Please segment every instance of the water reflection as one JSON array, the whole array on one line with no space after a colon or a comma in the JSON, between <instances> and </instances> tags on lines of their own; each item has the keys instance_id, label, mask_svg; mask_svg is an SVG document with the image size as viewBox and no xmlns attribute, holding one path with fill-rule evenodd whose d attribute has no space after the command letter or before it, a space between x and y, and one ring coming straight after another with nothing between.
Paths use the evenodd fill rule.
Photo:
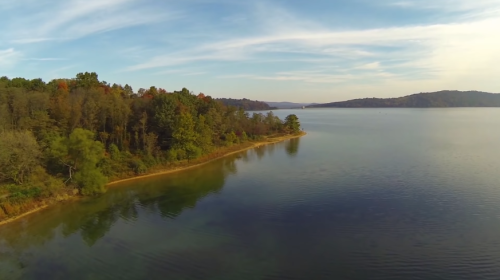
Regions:
<instances>
[{"instance_id":1,"label":"water reflection","mask_svg":"<svg viewBox=\"0 0 500 280\"><path fill-rule=\"evenodd\" d=\"M300 143L300 138L293 138L295 139L290 139L290 140L286 142L286 148L285 148L288 155L292 157L296 156L298 152Z\"/></svg>"},{"instance_id":2,"label":"water reflection","mask_svg":"<svg viewBox=\"0 0 500 280\"><path fill-rule=\"evenodd\" d=\"M93 247L99 239L103 238L118 221L132 222L140 219L142 215L156 215L164 219L174 219L187 209L192 209L203 198L211 194L218 194L224 186L227 177L237 173L237 161L247 162L256 156L261 159L268 154L273 153L276 148L286 147L287 152L295 154L298 148L298 140L292 143L280 143L261 147L219 160L199 168L165 176L152 177L141 180L126 182L117 187L110 188L106 194L98 198L84 199L79 202L69 202L54 206L49 209L33 214L16 222L3 226L0 235L0 245L4 248L15 248L19 253L31 247L42 246L50 240L57 239L60 233L62 239L78 234L87 246ZM6 253L0 250L0 262Z\"/></svg>"}]
</instances>

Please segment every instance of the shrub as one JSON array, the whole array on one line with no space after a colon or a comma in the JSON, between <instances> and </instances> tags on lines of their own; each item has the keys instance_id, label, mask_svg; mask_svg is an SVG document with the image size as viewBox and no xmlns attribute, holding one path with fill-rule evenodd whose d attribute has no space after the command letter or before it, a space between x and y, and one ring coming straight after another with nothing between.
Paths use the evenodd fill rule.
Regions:
<instances>
[{"instance_id":1,"label":"shrub","mask_svg":"<svg viewBox=\"0 0 500 280\"><path fill-rule=\"evenodd\" d=\"M1 207L6 215L11 216L15 215L19 213L19 207L17 207L11 203L10 202L6 202L2 204Z\"/></svg>"},{"instance_id":2,"label":"shrub","mask_svg":"<svg viewBox=\"0 0 500 280\"><path fill-rule=\"evenodd\" d=\"M143 158L142 162L148 167L151 167L157 165L157 160L151 155L145 155Z\"/></svg>"},{"instance_id":3,"label":"shrub","mask_svg":"<svg viewBox=\"0 0 500 280\"><path fill-rule=\"evenodd\" d=\"M8 216L7 215L4 211L1 205L0 206L0 220L4 219Z\"/></svg>"},{"instance_id":4,"label":"shrub","mask_svg":"<svg viewBox=\"0 0 500 280\"><path fill-rule=\"evenodd\" d=\"M80 188L81 194L86 195L95 195L103 193L106 191L105 185L108 179L103 175L99 169L93 168L84 168L76 172L74 176L74 180Z\"/></svg>"},{"instance_id":5,"label":"shrub","mask_svg":"<svg viewBox=\"0 0 500 280\"><path fill-rule=\"evenodd\" d=\"M36 187L28 185L18 185L12 184L7 186L8 189L10 194L9 199L9 201L14 202L20 202L26 199L39 197L41 194L41 189L38 187Z\"/></svg>"},{"instance_id":6,"label":"shrub","mask_svg":"<svg viewBox=\"0 0 500 280\"><path fill-rule=\"evenodd\" d=\"M147 171L147 167L141 159L136 159L138 158L134 159L130 162L130 168L132 168L137 175L145 173Z\"/></svg>"},{"instance_id":7,"label":"shrub","mask_svg":"<svg viewBox=\"0 0 500 280\"><path fill-rule=\"evenodd\" d=\"M246 132L243 131L241 134L240 139L241 142L245 142L248 141L248 137L246 133Z\"/></svg>"},{"instance_id":8,"label":"shrub","mask_svg":"<svg viewBox=\"0 0 500 280\"><path fill-rule=\"evenodd\" d=\"M187 155L185 150L181 149L176 149L177 159L177 160L181 161L180 160L186 159Z\"/></svg>"},{"instance_id":9,"label":"shrub","mask_svg":"<svg viewBox=\"0 0 500 280\"><path fill-rule=\"evenodd\" d=\"M65 187L64 183L60 180L48 174L45 169L40 166L37 166L30 176L29 180L29 184L28 188L32 188L40 190L40 196L44 197L48 197L53 196L59 193ZM29 197L34 197L33 195Z\"/></svg>"},{"instance_id":10,"label":"shrub","mask_svg":"<svg viewBox=\"0 0 500 280\"><path fill-rule=\"evenodd\" d=\"M177 161L178 159L177 150L175 149L170 149L169 151L168 149L167 156L167 160L173 162L173 161Z\"/></svg>"},{"instance_id":11,"label":"shrub","mask_svg":"<svg viewBox=\"0 0 500 280\"><path fill-rule=\"evenodd\" d=\"M109 147L109 152L111 156L111 159L116 160L120 160L122 156L120 151L118 147L114 144L111 144Z\"/></svg>"}]
</instances>

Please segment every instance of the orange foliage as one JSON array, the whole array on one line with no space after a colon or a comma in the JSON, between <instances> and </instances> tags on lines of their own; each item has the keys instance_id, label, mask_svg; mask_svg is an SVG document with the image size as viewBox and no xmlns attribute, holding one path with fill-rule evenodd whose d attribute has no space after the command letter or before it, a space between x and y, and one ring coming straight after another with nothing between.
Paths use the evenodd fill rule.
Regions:
<instances>
[{"instance_id":1,"label":"orange foliage","mask_svg":"<svg viewBox=\"0 0 500 280\"><path fill-rule=\"evenodd\" d=\"M111 89L109 86L103 85L98 86L102 89L103 89L104 93L105 95L106 93L106 95L110 93Z\"/></svg>"},{"instance_id":2,"label":"orange foliage","mask_svg":"<svg viewBox=\"0 0 500 280\"><path fill-rule=\"evenodd\" d=\"M68 86L66 82L64 81L59 81L58 86L58 90L63 90L67 92L68 90Z\"/></svg>"}]
</instances>

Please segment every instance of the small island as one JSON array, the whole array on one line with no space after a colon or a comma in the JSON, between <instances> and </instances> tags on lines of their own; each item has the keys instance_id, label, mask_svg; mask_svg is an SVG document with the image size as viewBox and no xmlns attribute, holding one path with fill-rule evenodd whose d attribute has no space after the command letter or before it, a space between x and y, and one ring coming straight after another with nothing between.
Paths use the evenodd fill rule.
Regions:
<instances>
[{"instance_id":1,"label":"small island","mask_svg":"<svg viewBox=\"0 0 500 280\"><path fill-rule=\"evenodd\" d=\"M112 182L156 174L163 174L197 166L215 159L263 144L272 143L304 135L297 116L292 114L281 120L271 112L250 114L242 107L229 106L220 101L203 94L195 95L185 88L179 91L170 92L153 86L148 89L139 89L136 93L128 83L124 86L100 81L96 73L84 72L71 79L55 79L47 83L40 79L9 78L0 77L0 223L44 207L55 202L75 197L98 195L106 191L106 186Z\"/></svg>"}]
</instances>

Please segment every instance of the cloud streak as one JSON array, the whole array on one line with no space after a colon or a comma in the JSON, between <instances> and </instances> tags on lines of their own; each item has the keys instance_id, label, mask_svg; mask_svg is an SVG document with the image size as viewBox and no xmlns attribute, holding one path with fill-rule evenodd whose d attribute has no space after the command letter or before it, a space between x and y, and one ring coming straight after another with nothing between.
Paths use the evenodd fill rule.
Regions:
<instances>
[{"instance_id":1,"label":"cloud streak","mask_svg":"<svg viewBox=\"0 0 500 280\"><path fill-rule=\"evenodd\" d=\"M53 2L49 5L42 7L41 11L34 13L31 17L13 18L10 24L9 41L15 44L28 44L37 43L55 40L67 40L76 39L98 33L106 32L129 27L155 23L171 18L173 13L166 11L157 11L141 4L141 2L136 0L111 0L107 1L95 0L73 0L63 1L59 0Z\"/></svg>"},{"instance_id":2,"label":"cloud streak","mask_svg":"<svg viewBox=\"0 0 500 280\"><path fill-rule=\"evenodd\" d=\"M500 19L487 19L473 22L375 29L348 31L300 31L276 32L276 35L269 35L231 39L208 44L183 52L155 57L148 61L129 67L128 70L138 70L193 63L201 61L232 61L259 60L262 54L279 52L284 53L300 52L342 60L350 60L344 56L346 52L351 52L356 59L365 56L378 61L369 63L361 67L367 70L374 70L382 67L381 61L390 61L394 59L404 60L401 66L417 68L425 67L442 73L449 72L457 72L456 64L471 67L495 67L500 62L497 50L500 45L500 38L497 34L497 26L500 26ZM377 51L373 49L389 47L398 49L393 51ZM294 80L298 77L280 77L284 80L289 79ZM316 64L322 64L323 60L319 59ZM337 53L337 48L345 51ZM312 81L317 79L308 79Z\"/></svg>"},{"instance_id":3,"label":"cloud streak","mask_svg":"<svg viewBox=\"0 0 500 280\"><path fill-rule=\"evenodd\" d=\"M9 67L15 64L21 57L21 53L17 51L13 48L8 48L10 49L1 50L0 48L0 69Z\"/></svg>"}]
</instances>

